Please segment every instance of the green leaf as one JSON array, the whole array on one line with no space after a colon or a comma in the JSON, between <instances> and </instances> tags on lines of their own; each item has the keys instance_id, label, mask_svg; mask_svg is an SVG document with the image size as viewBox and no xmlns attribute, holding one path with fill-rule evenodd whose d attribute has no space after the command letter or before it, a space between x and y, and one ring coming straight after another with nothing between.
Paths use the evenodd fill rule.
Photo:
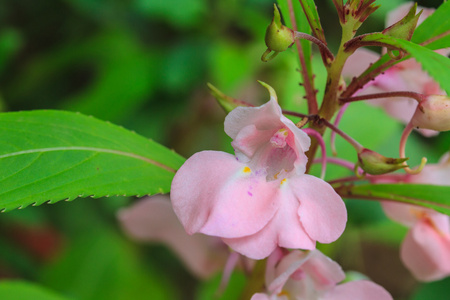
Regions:
<instances>
[{"instance_id":1,"label":"green leaf","mask_svg":"<svg viewBox=\"0 0 450 300\"><path fill-rule=\"evenodd\" d=\"M412 41L415 43L420 44L445 33L445 32L450 33L450 18L448 17L450 14L450 2L447 1L441 4L438 9L421 23L416 29L413 36ZM434 49L439 49L447 47L450 47L450 35L447 34L427 45L427 48Z\"/></svg>"},{"instance_id":2,"label":"green leaf","mask_svg":"<svg viewBox=\"0 0 450 300\"><path fill-rule=\"evenodd\" d=\"M319 39L324 42L326 42L323 29L321 25L319 16L317 10L316 6L313 0L301 0L299 1L302 7L307 19L312 31L313 35Z\"/></svg>"},{"instance_id":3,"label":"green leaf","mask_svg":"<svg viewBox=\"0 0 450 300\"><path fill-rule=\"evenodd\" d=\"M412 204L430 208L442 213L450 215L450 186L427 185L415 184L364 184L366 185L361 185L344 188L337 188L337 190L343 197L356 198L393 201Z\"/></svg>"},{"instance_id":4,"label":"green leaf","mask_svg":"<svg viewBox=\"0 0 450 300\"><path fill-rule=\"evenodd\" d=\"M25 207L31 204L39 205L47 201L53 203L64 199L72 200L78 197L99 197L113 195L142 195L168 192L175 172L184 161L182 157L159 144L120 127L94 118L75 113L61 111L44 110L40 111L17 112L0 114L0 162L2 169L0 176L0 209L8 210Z\"/></svg>"},{"instance_id":5,"label":"green leaf","mask_svg":"<svg viewBox=\"0 0 450 300\"><path fill-rule=\"evenodd\" d=\"M410 54L421 64L423 69L440 84L441 88L450 94L450 59L429 49L411 42L377 33L375 34L369 34L362 39L363 43L374 44L378 43L393 46L404 50Z\"/></svg>"},{"instance_id":6,"label":"green leaf","mask_svg":"<svg viewBox=\"0 0 450 300\"><path fill-rule=\"evenodd\" d=\"M0 299L15 300L63 300L67 299L45 288L35 284L24 281L14 281L6 280L0 282Z\"/></svg>"}]
</instances>

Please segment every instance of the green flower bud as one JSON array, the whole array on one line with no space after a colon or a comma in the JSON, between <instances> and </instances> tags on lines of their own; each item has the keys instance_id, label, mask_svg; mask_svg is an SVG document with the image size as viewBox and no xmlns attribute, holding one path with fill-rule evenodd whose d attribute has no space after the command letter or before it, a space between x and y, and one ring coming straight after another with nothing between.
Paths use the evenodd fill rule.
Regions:
<instances>
[{"instance_id":1,"label":"green flower bud","mask_svg":"<svg viewBox=\"0 0 450 300\"><path fill-rule=\"evenodd\" d=\"M274 16L271 23L268 27L266 31L265 40L266 45L268 48L267 52L275 51L276 53L285 51L291 46L292 46L295 41L295 35L293 30L283 25L282 26L280 13L276 5L274 3Z\"/></svg>"},{"instance_id":2,"label":"green flower bud","mask_svg":"<svg viewBox=\"0 0 450 300\"><path fill-rule=\"evenodd\" d=\"M364 148L361 152L358 153L358 165L362 168L364 172L374 175L379 175L392 172L402 168L408 167L404 162L409 158L388 158L378 153L368 149Z\"/></svg>"}]
</instances>

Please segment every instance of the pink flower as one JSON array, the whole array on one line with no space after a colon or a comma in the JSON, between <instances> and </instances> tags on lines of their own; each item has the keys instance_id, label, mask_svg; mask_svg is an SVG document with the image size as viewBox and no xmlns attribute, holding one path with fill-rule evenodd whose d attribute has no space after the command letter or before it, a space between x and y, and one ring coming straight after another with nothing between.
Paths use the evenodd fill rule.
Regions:
<instances>
[{"instance_id":1,"label":"pink flower","mask_svg":"<svg viewBox=\"0 0 450 300\"><path fill-rule=\"evenodd\" d=\"M210 151L199 152L190 157L178 171L173 180L171 194L173 208L189 235L198 232L219 237L234 250L253 259L261 259L267 257L277 246L291 248L314 249L316 241L329 243L337 239L343 232L347 219L345 206L342 200L329 184L318 178L304 174L307 159L304 153L310 146L310 138L282 114L276 99L272 98L269 102L259 107L239 107L230 112L225 121L225 132L232 138L236 156L224 152Z\"/></svg>"},{"instance_id":2,"label":"pink flower","mask_svg":"<svg viewBox=\"0 0 450 300\"><path fill-rule=\"evenodd\" d=\"M427 95L445 95L445 91L440 88L439 84L432 79L422 68L420 64L414 59L409 59L395 65L376 77L374 80L365 85L358 95L399 91L409 91ZM372 100L368 103L384 108L388 115L406 124L408 123L416 110L417 103L414 99L402 97L388 98ZM378 54L360 47L350 58L345 65L343 72L344 76L349 77L356 76L362 73L368 66L379 58ZM387 26L394 24L407 14L413 2L408 2L399 7L387 16ZM418 24L435 11L429 8L417 7L424 10L419 19ZM420 129L419 132L425 136L433 136L438 134L438 131L427 129ZM442 49L437 52L443 55L449 55L448 49Z\"/></svg>"},{"instance_id":3,"label":"pink flower","mask_svg":"<svg viewBox=\"0 0 450 300\"><path fill-rule=\"evenodd\" d=\"M439 213L433 210L417 206L405 204L383 201L382 206L388 217L402 224L411 228L403 241L400 251L400 255L404 264L417 279L423 281L432 281L440 279L450 275L450 220L449 216ZM413 183L445 185L450 185L450 164L448 152L441 160L440 164L426 165L420 174L414 175L407 175L406 182Z\"/></svg>"},{"instance_id":4,"label":"pink flower","mask_svg":"<svg viewBox=\"0 0 450 300\"><path fill-rule=\"evenodd\" d=\"M276 249L267 261L266 274L265 276L267 293L258 293L252 296L251 300L286 300L290 299L307 300L347 300L351 299L366 300L392 300L392 298L386 290L380 286L368 280L363 280L353 281L337 285L345 279L345 274L337 263L333 261L317 250L312 251L308 253L295 250L284 256L280 249Z\"/></svg>"},{"instance_id":5,"label":"pink flower","mask_svg":"<svg viewBox=\"0 0 450 300\"><path fill-rule=\"evenodd\" d=\"M193 274L201 278L208 278L224 266L229 253L227 248L220 239L197 234L191 236L187 235L184 229L178 220L171 206L169 197L166 195L158 195L145 198L128 208L119 210L118 218L124 230L129 236L135 240L145 242L162 242L174 251L182 260Z\"/></svg>"}]
</instances>

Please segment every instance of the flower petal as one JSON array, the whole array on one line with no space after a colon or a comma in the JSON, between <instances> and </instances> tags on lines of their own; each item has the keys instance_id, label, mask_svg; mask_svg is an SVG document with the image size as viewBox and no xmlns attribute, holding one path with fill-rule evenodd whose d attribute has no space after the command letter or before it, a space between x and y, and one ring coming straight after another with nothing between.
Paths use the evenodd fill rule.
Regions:
<instances>
[{"instance_id":1,"label":"flower petal","mask_svg":"<svg viewBox=\"0 0 450 300\"><path fill-rule=\"evenodd\" d=\"M240 162L246 163L250 161L253 156L257 153L259 149L263 148L268 142L277 129L263 130L258 130L255 125L251 124L241 129L232 143L231 143Z\"/></svg>"},{"instance_id":2,"label":"flower petal","mask_svg":"<svg viewBox=\"0 0 450 300\"><path fill-rule=\"evenodd\" d=\"M284 124L280 121L281 115L281 109L275 99L272 99L260 107L237 107L228 114L225 119L225 131L233 140L237 137L239 132L245 127L253 124L258 130L279 129Z\"/></svg>"},{"instance_id":3,"label":"flower petal","mask_svg":"<svg viewBox=\"0 0 450 300\"><path fill-rule=\"evenodd\" d=\"M357 281L353 281L338 285L334 288L328 291L324 296L319 299L324 300L348 300L352 299L365 300L393 300L392 296L382 287L379 285L370 281L364 280L359 280Z\"/></svg>"},{"instance_id":4,"label":"flower petal","mask_svg":"<svg viewBox=\"0 0 450 300\"><path fill-rule=\"evenodd\" d=\"M284 248L307 249L311 250L315 248L315 241L306 233L297 213L299 205L298 201L290 189L289 183L290 179L288 179L282 185L280 189L280 193L276 196L282 204L270 222L260 231L249 236L233 239L223 239L223 241L236 251L253 259L261 259L267 257L275 249L277 245Z\"/></svg>"},{"instance_id":5,"label":"flower petal","mask_svg":"<svg viewBox=\"0 0 450 300\"><path fill-rule=\"evenodd\" d=\"M182 260L191 271L196 275L202 278L207 278L217 271L223 266L228 255L227 249L220 239L199 234L195 234L191 236L187 235L172 209L168 195L157 195L145 198L129 207L119 211L118 216L122 226L127 234L134 239L138 241L149 242L162 242L172 249Z\"/></svg>"},{"instance_id":6,"label":"flower petal","mask_svg":"<svg viewBox=\"0 0 450 300\"><path fill-rule=\"evenodd\" d=\"M313 279L315 290L326 290L334 287L340 282L345 279L345 274L339 264L332 260L321 252L317 250L310 252L310 258L303 264L302 269L305 272Z\"/></svg>"},{"instance_id":7,"label":"flower petal","mask_svg":"<svg viewBox=\"0 0 450 300\"><path fill-rule=\"evenodd\" d=\"M275 214L280 204L279 198L274 196L278 190L276 182L265 182L265 174L257 174L244 165L237 161L235 157L227 153L212 151L204 151L195 154L185 162L174 177L171 195L174 210L188 233L200 232L210 235L228 238L243 237L254 233L262 229Z\"/></svg>"},{"instance_id":8,"label":"flower petal","mask_svg":"<svg viewBox=\"0 0 450 300\"><path fill-rule=\"evenodd\" d=\"M328 183L316 177L307 174L296 177L292 177L288 183L293 191L300 204L297 212L300 217L300 221L308 235L314 240L324 243L329 243L335 241L344 231L347 220L347 215L346 208L341 198Z\"/></svg>"},{"instance_id":9,"label":"flower petal","mask_svg":"<svg viewBox=\"0 0 450 300\"><path fill-rule=\"evenodd\" d=\"M450 235L443 235L438 232L425 220L424 220L417 223L408 233L402 245L400 254L403 262L416 278L422 281L432 281L440 279L450 275Z\"/></svg>"}]
</instances>

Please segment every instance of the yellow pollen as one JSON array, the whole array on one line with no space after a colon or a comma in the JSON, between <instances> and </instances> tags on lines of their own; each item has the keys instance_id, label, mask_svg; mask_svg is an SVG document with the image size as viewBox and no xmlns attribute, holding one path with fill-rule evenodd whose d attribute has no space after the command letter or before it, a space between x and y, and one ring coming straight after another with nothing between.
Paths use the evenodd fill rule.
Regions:
<instances>
[{"instance_id":1,"label":"yellow pollen","mask_svg":"<svg viewBox=\"0 0 450 300\"><path fill-rule=\"evenodd\" d=\"M288 136L288 131L284 128L281 129L277 131L282 134L286 137Z\"/></svg>"},{"instance_id":2,"label":"yellow pollen","mask_svg":"<svg viewBox=\"0 0 450 300\"><path fill-rule=\"evenodd\" d=\"M248 173L252 171L251 170L249 167L245 167L243 171L244 173Z\"/></svg>"},{"instance_id":3,"label":"yellow pollen","mask_svg":"<svg viewBox=\"0 0 450 300\"><path fill-rule=\"evenodd\" d=\"M280 296L285 296L290 297L290 293L284 290L282 291L277 295Z\"/></svg>"},{"instance_id":4,"label":"yellow pollen","mask_svg":"<svg viewBox=\"0 0 450 300\"><path fill-rule=\"evenodd\" d=\"M282 182L279 184L282 184L286 182L286 178L280 181Z\"/></svg>"}]
</instances>

